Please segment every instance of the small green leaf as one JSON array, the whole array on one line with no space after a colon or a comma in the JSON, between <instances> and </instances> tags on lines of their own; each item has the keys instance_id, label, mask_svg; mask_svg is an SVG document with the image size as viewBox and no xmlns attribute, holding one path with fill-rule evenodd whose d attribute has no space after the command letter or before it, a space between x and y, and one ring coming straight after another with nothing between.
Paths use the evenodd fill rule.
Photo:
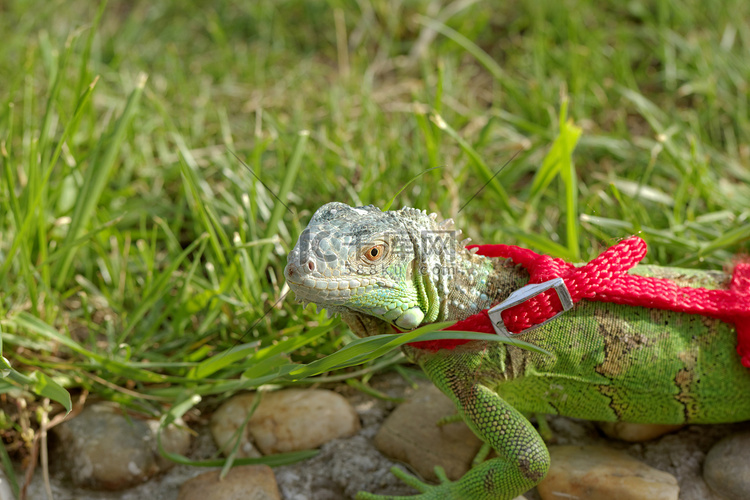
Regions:
<instances>
[{"instance_id":1,"label":"small green leaf","mask_svg":"<svg viewBox=\"0 0 750 500\"><path fill-rule=\"evenodd\" d=\"M66 414L70 412L72 408L72 404L70 396L67 390L60 385L51 378L39 371L34 371L29 377L33 382L30 387L33 392L40 396L46 397L61 404L66 409Z\"/></svg>"}]
</instances>

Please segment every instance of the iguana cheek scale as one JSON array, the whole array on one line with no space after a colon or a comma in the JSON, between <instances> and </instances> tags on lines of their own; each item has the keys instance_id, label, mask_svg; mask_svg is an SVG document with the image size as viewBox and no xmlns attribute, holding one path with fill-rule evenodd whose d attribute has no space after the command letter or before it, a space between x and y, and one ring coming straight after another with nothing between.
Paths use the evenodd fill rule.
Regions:
<instances>
[{"instance_id":1,"label":"iguana cheek scale","mask_svg":"<svg viewBox=\"0 0 750 500\"><path fill-rule=\"evenodd\" d=\"M545 355L493 342L447 343L427 349L407 345L403 350L454 403L469 427L496 450L498 456L474 468L458 481L432 486L409 479L421 492L416 499L511 499L536 485L548 471L550 455L538 434L521 412L551 413L594 420L654 423L724 423L750 420L750 389L750 371L740 363L736 328L720 319L676 311L591 301L583 299L573 309L549 323L519 336L553 354ZM451 221L437 222L436 216L411 208L385 213L372 206L352 208L342 203L328 203L316 212L289 256L285 276L299 300L313 302L341 316L359 336L385 333L394 325L416 323L422 313L421 323L486 317L486 309L506 299L514 291L529 283L530 273L509 259L489 258L472 252L459 242ZM627 275L650 277L682 287L702 287L710 297L730 288L739 296L748 295L750 286L719 272L637 266ZM357 498L378 499L387 498L362 492Z\"/></svg>"}]
</instances>

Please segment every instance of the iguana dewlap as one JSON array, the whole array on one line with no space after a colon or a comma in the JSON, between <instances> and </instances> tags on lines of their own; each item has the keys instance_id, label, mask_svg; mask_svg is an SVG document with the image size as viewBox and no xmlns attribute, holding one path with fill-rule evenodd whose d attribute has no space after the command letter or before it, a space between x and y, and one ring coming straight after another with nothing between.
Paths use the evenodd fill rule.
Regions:
<instances>
[{"instance_id":1,"label":"iguana dewlap","mask_svg":"<svg viewBox=\"0 0 750 500\"><path fill-rule=\"evenodd\" d=\"M421 487L423 499L511 499L531 488L543 478L549 466L549 454L537 432L520 412L550 413L593 420L672 424L681 423L725 423L750 420L750 371L741 364L736 352L737 338L732 325L705 316L583 300L559 318L518 337L552 352L550 356L494 342L475 341L449 349L428 350L406 346L405 352L455 404L469 427L496 450L498 456L477 466L457 482ZM353 208L341 203L329 203L317 210L290 254L285 272L287 281L299 300L314 303L340 314L358 336L392 332L392 325L404 331L435 321L462 320L499 302L528 282L527 272L506 259L493 259L473 254L459 241L451 220L438 222L435 216L413 208L383 212L372 206ZM684 287L725 288L730 277L720 272L641 266L632 269L634 274L672 280ZM362 493L361 498L383 498Z\"/></svg>"}]
</instances>

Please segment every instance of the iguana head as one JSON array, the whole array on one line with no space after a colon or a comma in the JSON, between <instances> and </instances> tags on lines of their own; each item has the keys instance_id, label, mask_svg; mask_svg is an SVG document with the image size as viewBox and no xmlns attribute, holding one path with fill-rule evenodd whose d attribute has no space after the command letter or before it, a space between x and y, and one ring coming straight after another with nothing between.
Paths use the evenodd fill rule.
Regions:
<instances>
[{"instance_id":1,"label":"iguana head","mask_svg":"<svg viewBox=\"0 0 750 500\"><path fill-rule=\"evenodd\" d=\"M376 317L405 330L436 320L439 309L438 288L443 286L438 272L458 249L455 237L459 232L454 230L452 220L436 223L436 215L412 208L384 212L374 206L354 207L335 202L326 204L317 210L288 257L285 276L290 287L300 301L315 303L335 313L357 312Z\"/></svg>"}]
</instances>

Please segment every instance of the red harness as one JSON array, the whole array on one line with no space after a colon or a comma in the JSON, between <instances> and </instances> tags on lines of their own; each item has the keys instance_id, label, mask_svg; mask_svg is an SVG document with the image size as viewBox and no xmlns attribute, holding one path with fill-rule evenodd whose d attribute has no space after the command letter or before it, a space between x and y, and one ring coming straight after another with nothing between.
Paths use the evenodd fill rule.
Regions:
<instances>
[{"instance_id":1,"label":"red harness","mask_svg":"<svg viewBox=\"0 0 750 500\"><path fill-rule=\"evenodd\" d=\"M574 304L582 299L668 310L712 317L735 325L738 337L737 350L744 366L750 368L750 261L735 263L729 290L712 290L701 288L681 287L669 280L626 274L647 254L646 242L635 235L618 243L584 266L577 267L560 259L554 259L517 246L503 245L473 245L482 256L508 258L524 267L530 274L529 284L540 283L556 278L563 278ZM558 296L552 289L502 312L502 317L508 331L517 333L548 320L562 309ZM487 309L452 325L449 330L495 333ZM418 342L410 345L429 350L450 349L470 341L457 339Z\"/></svg>"}]
</instances>

